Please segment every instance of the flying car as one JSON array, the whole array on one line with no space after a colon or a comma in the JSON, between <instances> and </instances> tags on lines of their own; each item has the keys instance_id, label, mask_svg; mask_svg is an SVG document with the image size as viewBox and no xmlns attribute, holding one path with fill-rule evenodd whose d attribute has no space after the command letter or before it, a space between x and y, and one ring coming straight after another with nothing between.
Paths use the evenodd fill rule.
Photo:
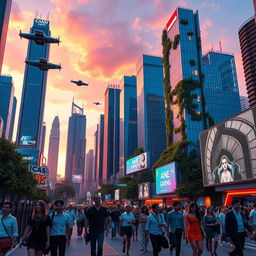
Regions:
<instances>
[{"instance_id":1,"label":"flying car","mask_svg":"<svg viewBox=\"0 0 256 256\"><path fill-rule=\"evenodd\" d=\"M102 103L98 102L94 102L95 105L102 105Z\"/></svg>"},{"instance_id":2,"label":"flying car","mask_svg":"<svg viewBox=\"0 0 256 256\"><path fill-rule=\"evenodd\" d=\"M72 83L74 83L78 86L88 86L88 83L86 83L80 80L77 81L71 80Z\"/></svg>"},{"instance_id":3,"label":"flying car","mask_svg":"<svg viewBox=\"0 0 256 256\"><path fill-rule=\"evenodd\" d=\"M47 37L43 31L36 31L33 33L22 33L21 30L19 34L20 38L24 38L30 40L32 40L38 45L44 46L45 44L56 43L59 45L60 41L59 37L57 38L55 38L48 36Z\"/></svg>"},{"instance_id":4,"label":"flying car","mask_svg":"<svg viewBox=\"0 0 256 256\"><path fill-rule=\"evenodd\" d=\"M44 58L40 58L39 60L26 60L25 63L29 65L31 65L37 67L41 70L44 71L48 71L50 69L58 69L60 70L62 68L61 65L59 65L48 62L48 60Z\"/></svg>"}]
</instances>

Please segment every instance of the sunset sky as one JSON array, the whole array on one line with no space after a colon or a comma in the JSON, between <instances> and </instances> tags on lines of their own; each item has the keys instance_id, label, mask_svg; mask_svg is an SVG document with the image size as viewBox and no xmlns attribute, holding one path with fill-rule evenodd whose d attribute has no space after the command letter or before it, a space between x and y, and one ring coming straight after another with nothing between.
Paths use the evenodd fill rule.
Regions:
<instances>
[{"instance_id":1,"label":"sunset sky","mask_svg":"<svg viewBox=\"0 0 256 256\"><path fill-rule=\"evenodd\" d=\"M18 100L15 125L17 126L25 65L24 61L26 57L28 41L19 38L18 31L29 32L37 12L39 17L46 19L49 12L50 28L53 37L60 36L61 42L60 46L51 45L49 62L61 63L63 67L62 71L48 71L47 92L44 117L47 127L45 153L47 158L50 129L54 116L58 113L60 120L61 137L60 142L60 150L58 172L63 175L65 168L65 161L68 121L71 111L71 103L74 95L75 102L81 106L84 102L87 119L87 151L93 147L94 140L93 136L95 131L99 116L104 110L104 106L97 106L92 103L96 101L104 102L104 95L107 85L111 83L119 83L123 75L134 75L137 61L142 54L156 55L161 56L161 33L170 16L178 6L198 10L200 19L202 43L204 53L211 48L218 50L220 40L224 51L235 55L240 91L240 95L246 95L245 85L238 36L238 28L254 13L252 0L221 0L217 1L193 0L182 1L172 0L42 0L13 0L6 46L4 62L2 73L13 76L16 96ZM70 84L70 79L89 81L89 87L76 87ZM16 138L16 128L13 136Z\"/></svg>"}]
</instances>

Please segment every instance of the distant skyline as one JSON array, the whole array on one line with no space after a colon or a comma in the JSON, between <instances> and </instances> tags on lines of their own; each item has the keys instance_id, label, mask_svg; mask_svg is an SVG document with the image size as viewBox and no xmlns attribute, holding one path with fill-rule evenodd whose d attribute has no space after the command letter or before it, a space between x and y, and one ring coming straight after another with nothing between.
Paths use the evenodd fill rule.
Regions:
<instances>
[{"instance_id":1,"label":"distant skyline","mask_svg":"<svg viewBox=\"0 0 256 256\"><path fill-rule=\"evenodd\" d=\"M2 72L13 76L16 97L18 101L15 125L17 128L17 118L19 114L21 94L27 47L28 41L20 39L18 35L20 29L24 32L28 32L32 24L37 11L39 17L46 19L48 14L53 38L59 36L62 42L59 47L50 47L50 61L54 63L62 63L63 71L49 71L48 78L44 119L49 127L54 117L58 113L61 125L59 162L58 169L59 174L64 175L65 165L68 119L70 112L70 106L73 96L79 104L85 103L85 113L87 117L87 151L93 148L94 140L94 134L100 113L104 113L104 105L100 106L93 105L94 101L104 102L104 93L108 84L113 83L119 83L123 75L134 75L137 61L142 54L161 56L161 33L171 14L179 6L199 11L203 51L206 52L210 49L218 50L220 40L224 52L234 53L235 57L240 91L241 95L246 95L244 77L238 35L238 29L246 20L254 14L253 0L236 1L230 0L221 1L201 0L196 1L152 0L56 0L35 1L31 0L13 0ZM73 79L89 82L89 87L77 87L69 82ZM48 139L44 149L47 157L48 147ZM46 139L49 137L50 129L47 129Z\"/></svg>"}]
</instances>

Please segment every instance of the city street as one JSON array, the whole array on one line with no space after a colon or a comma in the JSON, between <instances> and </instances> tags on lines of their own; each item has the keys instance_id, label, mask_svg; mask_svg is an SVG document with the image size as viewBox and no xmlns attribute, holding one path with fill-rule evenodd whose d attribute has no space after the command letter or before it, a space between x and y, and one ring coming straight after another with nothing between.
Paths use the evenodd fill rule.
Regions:
<instances>
[{"instance_id":1,"label":"city street","mask_svg":"<svg viewBox=\"0 0 256 256\"><path fill-rule=\"evenodd\" d=\"M76 229L74 231L70 247L67 249L66 256L90 256L90 248L89 244L85 245L84 239L78 238L76 234ZM121 238L118 236L117 238L113 239L107 237L105 240L104 247L103 256L110 256L114 255L121 256L126 255L122 253L122 247ZM132 242L130 253L130 256L141 256L139 255L148 256L152 256L152 251L151 242L150 244L148 253L144 253L139 252L140 246L140 242ZM247 256L256 256L256 243L250 242L248 240L244 255ZM190 246L183 240L182 243L181 256L187 256L192 255ZM218 255L221 256L228 255L228 253L231 249L231 247L227 245L218 248ZM26 256L26 249L22 248L17 251L12 255L19 256ZM159 256L169 256L168 250L164 248ZM204 245L204 250L203 255L209 255L205 248L205 243ZM250 250L247 246L254 247L254 249L250 248Z\"/></svg>"}]
</instances>

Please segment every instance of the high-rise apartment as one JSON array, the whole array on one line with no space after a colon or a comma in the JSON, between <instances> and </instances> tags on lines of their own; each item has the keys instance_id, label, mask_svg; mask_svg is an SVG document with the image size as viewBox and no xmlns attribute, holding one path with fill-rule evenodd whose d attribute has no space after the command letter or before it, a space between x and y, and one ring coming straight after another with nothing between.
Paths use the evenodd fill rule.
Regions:
<instances>
[{"instance_id":1,"label":"high-rise apartment","mask_svg":"<svg viewBox=\"0 0 256 256\"><path fill-rule=\"evenodd\" d=\"M91 148L86 155L86 165L85 184L86 186L85 191L88 192L93 192L93 182L94 182L93 178L93 174L94 158L94 152Z\"/></svg>"},{"instance_id":2,"label":"high-rise apartment","mask_svg":"<svg viewBox=\"0 0 256 256\"><path fill-rule=\"evenodd\" d=\"M8 140L11 141L13 140L13 135L14 125L16 113L17 101L17 99L14 95L13 100L12 111L11 120L9 133Z\"/></svg>"},{"instance_id":3,"label":"high-rise apartment","mask_svg":"<svg viewBox=\"0 0 256 256\"><path fill-rule=\"evenodd\" d=\"M48 158L47 157L48 162L48 166L49 172L48 180L50 184L51 189L54 189L57 181L58 158L59 151L60 131L60 126L59 117L57 116L56 115L52 123L52 126L49 139Z\"/></svg>"},{"instance_id":4,"label":"high-rise apartment","mask_svg":"<svg viewBox=\"0 0 256 256\"><path fill-rule=\"evenodd\" d=\"M119 116L120 110L120 88L114 88L108 87L105 93L105 97L104 124L104 139L103 162L103 178L102 183L114 183L116 182L119 170L119 120L120 114Z\"/></svg>"},{"instance_id":5,"label":"high-rise apartment","mask_svg":"<svg viewBox=\"0 0 256 256\"><path fill-rule=\"evenodd\" d=\"M164 93L163 76L163 71L162 58L153 56L146 55L142 55L138 62L136 67L137 73L137 128L138 144L138 148L143 148L145 152L149 152L150 156L150 161L149 165L152 166L159 157L162 152L166 147L166 143L165 112Z\"/></svg>"},{"instance_id":6,"label":"high-rise apartment","mask_svg":"<svg viewBox=\"0 0 256 256\"><path fill-rule=\"evenodd\" d=\"M120 139L119 162L120 176L124 176L126 173L126 161L134 152L137 147L137 104L136 81L136 76L124 76L120 83L121 92L120 93Z\"/></svg>"},{"instance_id":7,"label":"high-rise apartment","mask_svg":"<svg viewBox=\"0 0 256 256\"><path fill-rule=\"evenodd\" d=\"M42 71L36 67L26 64L25 69L21 102L19 120L17 132L17 141L18 147L23 148L40 149L44 111L47 76L47 71ZM38 45L33 41L30 40L28 44L27 59L36 60L40 58L44 58L48 59L49 55L49 44L43 45ZM34 23L30 30L31 34L37 31L42 31L45 35L50 36L50 32L49 21L45 20L38 19L34 19Z\"/></svg>"},{"instance_id":8,"label":"high-rise apartment","mask_svg":"<svg viewBox=\"0 0 256 256\"><path fill-rule=\"evenodd\" d=\"M241 111L243 111L249 108L249 104L248 97L244 96L240 96Z\"/></svg>"},{"instance_id":9,"label":"high-rise apartment","mask_svg":"<svg viewBox=\"0 0 256 256\"><path fill-rule=\"evenodd\" d=\"M97 128L94 134L94 156L93 173L93 190L96 190L97 188L97 178L96 180L97 175L97 171L98 167L97 168L98 162L97 163L98 153L98 136L99 128L99 124L97 124Z\"/></svg>"},{"instance_id":10,"label":"high-rise apartment","mask_svg":"<svg viewBox=\"0 0 256 256\"><path fill-rule=\"evenodd\" d=\"M1 73L3 61L4 55L5 46L6 42L7 34L8 27L10 14L11 10L11 6L12 0L1 0L0 3L0 73Z\"/></svg>"},{"instance_id":11,"label":"high-rise apartment","mask_svg":"<svg viewBox=\"0 0 256 256\"><path fill-rule=\"evenodd\" d=\"M13 80L11 76L0 76L0 115L3 119L3 131L2 131L6 138L9 138L9 132L10 134L12 116L13 102L14 87L13 86Z\"/></svg>"},{"instance_id":12,"label":"high-rise apartment","mask_svg":"<svg viewBox=\"0 0 256 256\"><path fill-rule=\"evenodd\" d=\"M99 118L98 131L98 137L97 144L98 142L97 149L97 156L96 163L97 161L96 176L96 186L98 189L98 186L102 184L103 172L103 158L104 140L104 116L102 113Z\"/></svg>"}]
</instances>

